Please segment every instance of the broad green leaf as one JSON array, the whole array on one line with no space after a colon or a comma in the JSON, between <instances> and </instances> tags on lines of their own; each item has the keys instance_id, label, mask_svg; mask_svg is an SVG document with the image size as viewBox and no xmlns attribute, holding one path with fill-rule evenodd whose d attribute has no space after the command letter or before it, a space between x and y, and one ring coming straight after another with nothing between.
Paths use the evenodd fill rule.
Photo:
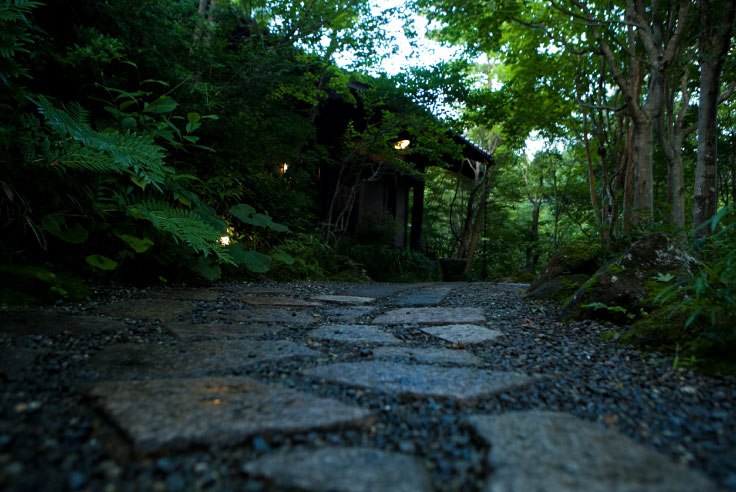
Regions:
<instances>
[{"instance_id":1,"label":"broad green leaf","mask_svg":"<svg viewBox=\"0 0 736 492\"><path fill-rule=\"evenodd\" d=\"M201 118L201 117L198 113L194 112L190 112L187 116L188 122L193 125L199 122Z\"/></svg>"},{"instance_id":2,"label":"broad green leaf","mask_svg":"<svg viewBox=\"0 0 736 492\"><path fill-rule=\"evenodd\" d=\"M153 241L147 238L138 238L138 237L126 234L117 234L119 238L125 242L129 246L137 253L142 253L148 250L154 245Z\"/></svg>"},{"instance_id":3,"label":"broad green leaf","mask_svg":"<svg viewBox=\"0 0 736 492\"><path fill-rule=\"evenodd\" d=\"M90 255L85 258L87 263L93 267L106 271L114 270L118 266L117 262L107 257L97 254L93 254L95 255Z\"/></svg>"},{"instance_id":4,"label":"broad green leaf","mask_svg":"<svg viewBox=\"0 0 736 492\"><path fill-rule=\"evenodd\" d=\"M277 248L275 252L270 256L275 260L283 263L287 265L292 265L295 261L293 257L279 248Z\"/></svg>"},{"instance_id":5,"label":"broad green leaf","mask_svg":"<svg viewBox=\"0 0 736 492\"><path fill-rule=\"evenodd\" d=\"M138 186L143 190L145 190L145 189L148 184L148 182L144 179L140 177L134 175L130 175L130 178L132 182Z\"/></svg>"},{"instance_id":6,"label":"broad green leaf","mask_svg":"<svg viewBox=\"0 0 736 492\"><path fill-rule=\"evenodd\" d=\"M197 262L192 265L191 269L205 278L211 281L217 280L221 276L221 271L220 267L211 260L204 258L199 258Z\"/></svg>"},{"instance_id":7,"label":"broad green leaf","mask_svg":"<svg viewBox=\"0 0 736 492\"><path fill-rule=\"evenodd\" d=\"M271 257L267 255L250 250L245 253L245 258L244 265L250 270L256 273L264 273L269 271L271 261Z\"/></svg>"},{"instance_id":8,"label":"broad green leaf","mask_svg":"<svg viewBox=\"0 0 736 492\"><path fill-rule=\"evenodd\" d=\"M135 118L129 117L125 117L121 122L121 127L123 130L127 130L133 128L137 126L137 122Z\"/></svg>"},{"instance_id":9,"label":"broad green leaf","mask_svg":"<svg viewBox=\"0 0 736 492\"><path fill-rule=\"evenodd\" d=\"M268 271L270 266L271 258L270 256L246 249L241 243L235 243L228 246L228 251L237 265L244 266L255 273L264 273Z\"/></svg>"},{"instance_id":10,"label":"broad green leaf","mask_svg":"<svg viewBox=\"0 0 736 492\"><path fill-rule=\"evenodd\" d=\"M178 106L177 102L170 98L165 96L163 96L158 99L150 103L145 105L144 112L155 113L169 113L173 111Z\"/></svg>"},{"instance_id":11,"label":"broad green leaf","mask_svg":"<svg viewBox=\"0 0 736 492\"><path fill-rule=\"evenodd\" d=\"M66 224L63 217L54 214L50 214L43 217L41 222L46 231L55 236L67 242L74 244L81 244L88 238L88 232L85 228L78 224L77 224L70 228L65 228Z\"/></svg>"},{"instance_id":12,"label":"broad green leaf","mask_svg":"<svg viewBox=\"0 0 736 492\"><path fill-rule=\"evenodd\" d=\"M230 213L242 221L246 222L251 219L249 217L257 211L251 206L246 204L241 204L234 206L230 209Z\"/></svg>"}]
</instances>

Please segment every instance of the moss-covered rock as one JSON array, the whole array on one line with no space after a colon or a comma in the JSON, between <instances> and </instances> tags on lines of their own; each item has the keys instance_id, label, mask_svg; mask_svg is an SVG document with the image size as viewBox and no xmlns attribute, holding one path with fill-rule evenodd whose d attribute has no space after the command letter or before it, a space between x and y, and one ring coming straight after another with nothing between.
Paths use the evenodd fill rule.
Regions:
<instances>
[{"instance_id":1,"label":"moss-covered rock","mask_svg":"<svg viewBox=\"0 0 736 492\"><path fill-rule=\"evenodd\" d=\"M573 274L569 275L560 275L538 286L534 291L527 293L527 297L564 301L574 295L581 286L589 279L589 275L585 274Z\"/></svg>"},{"instance_id":2,"label":"moss-covered rock","mask_svg":"<svg viewBox=\"0 0 736 492\"><path fill-rule=\"evenodd\" d=\"M690 256L665 234L655 234L644 238L636 242L622 255L605 263L575 294L561 310L559 316L563 319L602 319L620 323L632 322L655 308L653 300L664 279L677 280L691 275L697 265L696 260Z\"/></svg>"},{"instance_id":3,"label":"moss-covered rock","mask_svg":"<svg viewBox=\"0 0 736 492\"><path fill-rule=\"evenodd\" d=\"M539 276L532 281L527 291L529 297L562 300L567 298L574 294L577 290L602 263L602 251L600 245L580 242L576 242L562 249L555 254L544 268Z\"/></svg>"}]
</instances>

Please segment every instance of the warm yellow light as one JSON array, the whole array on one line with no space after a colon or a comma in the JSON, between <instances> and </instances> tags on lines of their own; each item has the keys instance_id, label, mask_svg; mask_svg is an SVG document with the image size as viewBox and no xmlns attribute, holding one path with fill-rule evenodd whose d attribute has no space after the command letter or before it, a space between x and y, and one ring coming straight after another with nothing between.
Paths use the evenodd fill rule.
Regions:
<instances>
[{"instance_id":1,"label":"warm yellow light","mask_svg":"<svg viewBox=\"0 0 736 492\"><path fill-rule=\"evenodd\" d=\"M287 171L289 166L287 163L283 163L282 165L281 163L280 170L281 174L285 174Z\"/></svg>"},{"instance_id":2,"label":"warm yellow light","mask_svg":"<svg viewBox=\"0 0 736 492\"><path fill-rule=\"evenodd\" d=\"M222 401L220 400L222 399L216 398L213 400L213 404L216 405L221 405Z\"/></svg>"},{"instance_id":3,"label":"warm yellow light","mask_svg":"<svg viewBox=\"0 0 736 492\"><path fill-rule=\"evenodd\" d=\"M405 150L411 144L410 140L406 139L402 139L395 144L394 148L398 150Z\"/></svg>"},{"instance_id":4,"label":"warm yellow light","mask_svg":"<svg viewBox=\"0 0 736 492\"><path fill-rule=\"evenodd\" d=\"M229 245L230 241L230 237L228 236L222 236L219 241L220 241L221 244L225 246Z\"/></svg>"}]
</instances>

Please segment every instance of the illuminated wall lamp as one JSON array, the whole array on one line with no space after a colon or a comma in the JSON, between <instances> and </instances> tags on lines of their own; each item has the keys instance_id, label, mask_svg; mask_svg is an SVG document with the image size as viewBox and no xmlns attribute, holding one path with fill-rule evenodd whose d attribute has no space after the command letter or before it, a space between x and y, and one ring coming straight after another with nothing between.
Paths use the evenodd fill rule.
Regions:
<instances>
[{"instance_id":1,"label":"illuminated wall lamp","mask_svg":"<svg viewBox=\"0 0 736 492\"><path fill-rule=\"evenodd\" d=\"M393 147L397 150L405 150L411 144L410 140L406 139L402 139L397 142Z\"/></svg>"}]
</instances>

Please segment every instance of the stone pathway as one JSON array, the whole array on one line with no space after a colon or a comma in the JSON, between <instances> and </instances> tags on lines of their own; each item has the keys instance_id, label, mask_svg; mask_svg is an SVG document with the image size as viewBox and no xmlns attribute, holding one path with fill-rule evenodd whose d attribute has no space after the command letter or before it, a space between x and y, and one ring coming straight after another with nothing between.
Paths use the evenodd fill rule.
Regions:
<instances>
[{"instance_id":1,"label":"stone pathway","mask_svg":"<svg viewBox=\"0 0 736 492\"><path fill-rule=\"evenodd\" d=\"M516 330L542 321L526 317L501 326L492 306L480 307L464 296L470 284L394 285L315 284L296 289L273 288L171 289L147 297L94 307L89 315L64 316L40 312L30 320L17 312L0 323L0 333L54 333L62 330L80 334L123 332L127 322L150 323L163 328L158 342L118 339L85 358L76 397L92 412L105 417L93 437L106 449L117 458L108 460L120 471L96 478L84 473L78 488L112 482L108 490L191 490L423 491L442 490L478 490L498 492L568 491L718 491L711 479L606 426L607 420L592 422L569 413L519 405L517 410L505 410L487 402L522 402L529 395L542 402L544 390L558 384L562 372L520 370L493 364L487 353L510 343L503 326ZM28 367L40 360L37 352L5 350L0 374L12 381L12 364ZM216 469L202 460L202 449L222 465ZM506 295L519 296L519 287L506 287ZM532 344L545 343L543 333Z\"/></svg>"}]
</instances>

